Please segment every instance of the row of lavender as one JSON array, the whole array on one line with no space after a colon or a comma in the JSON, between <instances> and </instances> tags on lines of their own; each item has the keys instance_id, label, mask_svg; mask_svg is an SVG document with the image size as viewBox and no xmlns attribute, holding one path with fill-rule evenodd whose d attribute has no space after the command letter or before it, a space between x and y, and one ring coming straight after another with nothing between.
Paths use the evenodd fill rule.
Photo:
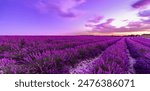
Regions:
<instances>
[{"instance_id":1,"label":"row of lavender","mask_svg":"<svg viewBox=\"0 0 150 91\"><path fill-rule=\"evenodd\" d=\"M145 38L139 37L135 38L131 38L127 40L128 46L129 51L130 49L130 54L131 54L134 59L135 57L136 62L134 66L136 73L140 73L140 74L144 73L147 74L145 73L149 74L150 72L150 40Z\"/></svg>"},{"instance_id":2,"label":"row of lavender","mask_svg":"<svg viewBox=\"0 0 150 91\"><path fill-rule=\"evenodd\" d=\"M139 37L127 37L125 38L124 38L108 48L107 50L103 52L102 56L98 59L96 63L98 64L93 71L94 74L94 72L98 73L103 74L109 73L107 74L124 74L129 73L146 74L150 74L150 40L145 38Z\"/></svg>"},{"instance_id":3,"label":"row of lavender","mask_svg":"<svg viewBox=\"0 0 150 91\"><path fill-rule=\"evenodd\" d=\"M141 74L149 74L150 72L150 40L140 37L123 37L121 40L115 43L111 46L106 49L101 55L98 59L94 60L92 60L94 61L87 64L88 66L89 64L89 68L85 67L81 68L83 67L76 68L73 73L82 74L80 73L101 74L136 74L134 73ZM90 66L91 65L93 66Z\"/></svg>"},{"instance_id":4,"label":"row of lavender","mask_svg":"<svg viewBox=\"0 0 150 91\"><path fill-rule=\"evenodd\" d=\"M120 37L109 37L83 36L73 37L75 36L70 36L68 37L1 37L0 42L0 72L3 73L31 73L29 74L34 73L32 74L39 73L45 73L50 74L55 73L69 73L69 69L70 67L74 67L75 65L83 60L93 58L101 54L102 50L103 51L109 46L120 40Z\"/></svg>"},{"instance_id":5,"label":"row of lavender","mask_svg":"<svg viewBox=\"0 0 150 91\"><path fill-rule=\"evenodd\" d=\"M11 73L15 74L15 73L19 74L23 73L28 74L28 73L33 74L40 73L53 74L57 74L70 73L70 69L76 67L76 65L82 63L82 61L91 60L95 58L96 57L101 56L95 60L93 60L92 64L89 64L91 68L83 68L87 70L80 71L79 72L76 68L76 71L84 74L88 73L95 74L116 74L139 73L150 73L150 40L144 38L138 37L110 37L88 36L81 36L51 37L40 37L42 36L36 37L10 37L6 36L8 37L1 37L0 40L0 73Z\"/></svg>"}]
</instances>

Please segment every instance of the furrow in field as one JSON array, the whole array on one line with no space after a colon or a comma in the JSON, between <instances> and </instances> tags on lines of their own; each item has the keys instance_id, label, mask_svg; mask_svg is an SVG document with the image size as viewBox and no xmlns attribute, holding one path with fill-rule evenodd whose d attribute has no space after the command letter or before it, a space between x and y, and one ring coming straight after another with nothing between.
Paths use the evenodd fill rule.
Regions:
<instances>
[{"instance_id":1,"label":"furrow in field","mask_svg":"<svg viewBox=\"0 0 150 91\"><path fill-rule=\"evenodd\" d=\"M133 65L135 62L135 60L131 57L130 56L130 55L126 47L126 45L124 39L120 41L119 41L116 43L110 46L104 51L102 53L100 56L94 59L90 60L83 61L76 66L76 67L71 69L70 72L70 73L75 74L82 74L86 73L87 74L91 74L98 73L98 70L101 69L102 69L100 73L100 74L103 73L119 73L119 72L115 72L117 71L121 71L120 72L121 73L135 73L133 66ZM125 57L127 57L123 59L125 60L122 59L118 60L119 56L119 54L120 52L124 52L122 54L124 55L120 55L120 56ZM126 64L126 68L119 68L118 69L116 68L115 70L115 65L119 67L121 66L123 67L123 65L125 66ZM123 50L121 49L118 48L120 47L116 45L122 45L124 47ZM110 53L117 52L118 49L118 53L111 54L107 54ZM119 63L116 64L116 61L120 61ZM99 66L102 65L103 63L103 66L102 68L100 67ZM111 60L113 62L107 62ZM114 50L112 49L116 49L116 51ZM124 62L121 63L121 60L122 61ZM98 65L100 64L98 63L102 63L102 64ZM108 56L107 58L105 57ZM114 69L109 69L112 68ZM108 68L106 67L110 67ZM101 62L102 61L104 62ZM104 69L105 68L107 69ZM123 70L120 70L121 69Z\"/></svg>"},{"instance_id":2,"label":"furrow in field","mask_svg":"<svg viewBox=\"0 0 150 91\"><path fill-rule=\"evenodd\" d=\"M76 65L75 68L70 68L70 69L69 73L72 74L94 74L94 68L96 68L96 65L98 60L100 56L93 59L89 60L87 60L83 61Z\"/></svg>"},{"instance_id":3,"label":"furrow in field","mask_svg":"<svg viewBox=\"0 0 150 91\"><path fill-rule=\"evenodd\" d=\"M150 48L142 44L132 40L133 39L127 39L127 43L129 51L130 51L130 55L136 60L136 63L133 65L136 73L139 74L146 74L150 73Z\"/></svg>"}]
</instances>

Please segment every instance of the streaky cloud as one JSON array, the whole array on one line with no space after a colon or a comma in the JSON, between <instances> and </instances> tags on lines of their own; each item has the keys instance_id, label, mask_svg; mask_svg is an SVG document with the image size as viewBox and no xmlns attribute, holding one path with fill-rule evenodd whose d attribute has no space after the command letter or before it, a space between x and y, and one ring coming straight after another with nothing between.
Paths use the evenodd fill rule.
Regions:
<instances>
[{"instance_id":1,"label":"streaky cloud","mask_svg":"<svg viewBox=\"0 0 150 91\"><path fill-rule=\"evenodd\" d=\"M40 11L45 12L45 11L50 13L50 11L48 10L53 9L58 12L58 13L61 17L65 17L72 18L77 17L81 15L82 11L76 8L77 7L82 4L86 2L86 0L38 0L35 4L36 8Z\"/></svg>"},{"instance_id":2,"label":"streaky cloud","mask_svg":"<svg viewBox=\"0 0 150 91\"><path fill-rule=\"evenodd\" d=\"M146 10L139 12L138 15L142 17L150 17L150 10Z\"/></svg>"},{"instance_id":3,"label":"streaky cloud","mask_svg":"<svg viewBox=\"0 0 150 91\"><path fill-rule=\"evenodd\" d=\"M104 17L105 16L96 16L88 20L88 22L95 23L97 23L101 21Z\"/></svg>"},{"instance_id":4,"label":"streaky cloud","mask_svg":"<svg viewBox=\"0 0 150 91\"><path fill-rule=\"evenodd\" d=\"M133 4L132 5L133 8L143 8L149 5L150 4L150 0L140 0L138 1Z\"/></svg>"}]
</instances>

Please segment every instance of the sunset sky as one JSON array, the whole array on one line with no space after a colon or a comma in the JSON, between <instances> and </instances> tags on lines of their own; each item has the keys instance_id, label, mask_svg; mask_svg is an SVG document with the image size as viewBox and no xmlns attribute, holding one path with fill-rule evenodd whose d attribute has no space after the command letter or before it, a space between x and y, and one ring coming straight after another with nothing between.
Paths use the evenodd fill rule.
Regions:
<instances>
[{"instance_id":1,"label":"sunset sky","mask_svg":"<svg viewBox=\"0 0 150 91\"><path fill-rule=\"evenodd\" d=\"M107 34L105 35L119 34L123 35L124 34L135 34L150 33L150 0L0 0L0 35L55 35L82 34L86 34L91 35L93 34L100 35Z\"/></svg>"}]
</instances>

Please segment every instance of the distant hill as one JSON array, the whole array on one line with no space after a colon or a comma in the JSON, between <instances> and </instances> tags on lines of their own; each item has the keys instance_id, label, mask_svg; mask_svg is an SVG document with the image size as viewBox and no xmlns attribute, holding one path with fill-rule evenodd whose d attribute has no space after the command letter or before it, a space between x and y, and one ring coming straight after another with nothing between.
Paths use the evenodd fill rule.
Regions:
<instances>
[{"instance_id":1,"label":"distant hill","mask_svg":"<svg viewBox=\"0 0 150 91\"><path fill-rule=\"evenodd\" d=\"M150 34L144 34L141 36L150 38Z\"/></svg>"}]
</instances>

